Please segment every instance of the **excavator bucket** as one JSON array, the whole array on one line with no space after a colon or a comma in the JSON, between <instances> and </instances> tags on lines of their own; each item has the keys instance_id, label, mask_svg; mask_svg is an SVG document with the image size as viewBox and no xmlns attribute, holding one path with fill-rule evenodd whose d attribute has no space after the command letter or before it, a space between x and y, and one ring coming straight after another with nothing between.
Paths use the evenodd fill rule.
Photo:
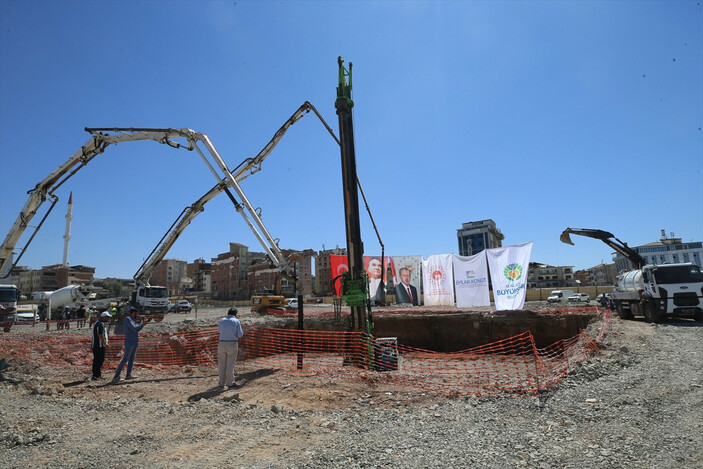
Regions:
<instances>
[{"instance_id":1,"label":"excavator bucket","mask_svg":"<svg viewBox=\"0 0 703 469\"><path fill-rule=\"evenodd\" d=\"M567 228L560 236L560 241L566 244L573 245L574 245L570 238L571 229Z\"/></svg>"}]
</instances>

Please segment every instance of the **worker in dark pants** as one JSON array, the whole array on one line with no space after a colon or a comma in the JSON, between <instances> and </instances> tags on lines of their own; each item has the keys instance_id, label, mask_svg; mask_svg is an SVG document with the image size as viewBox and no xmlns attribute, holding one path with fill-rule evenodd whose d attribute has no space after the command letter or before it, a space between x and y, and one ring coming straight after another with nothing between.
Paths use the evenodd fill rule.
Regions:
<instances>
[{"instance_id":1,"label":"worker in dark pants","mask_svg":"<svg viewBox=\"0 0 703 469\"><path fill-rule=\"evenodd\" d=\"M108 337L106 323L112 316L107 311L103 311L93 328L91 346L94 357L92 367L92 380L96 380L101 379L101 369L105 359L106 350L108 346Z\"/></svg>"}]
</instances>

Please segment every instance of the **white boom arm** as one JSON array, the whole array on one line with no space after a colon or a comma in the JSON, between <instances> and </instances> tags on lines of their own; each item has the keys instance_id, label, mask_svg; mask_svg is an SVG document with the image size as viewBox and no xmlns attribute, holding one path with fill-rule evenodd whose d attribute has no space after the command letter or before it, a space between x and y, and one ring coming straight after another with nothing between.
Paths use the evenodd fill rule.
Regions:
<instances>
[{"instance_id":1,"label":"white boom arm","mask_svg":"<svg viewBox=\"0 0 703 469\"><path fill-rule=\"evenodd\" d=\"M194 203L184 209L141 266L134 277L136 283L148 285L153 272L179 237L196 216L204 210L204 205L224 190L233 202L237 210L245 219L254 233L258 234L244 213L244 209L228 190L227 180L223 179ZM273 137L255 157L246 159L232 171L233 179L238 182L261 170L261 164L274 149L289 128L311 110L314 112L338 144L339 142L333 131L327 124L313 105L306 100L278 130ZM293 271L282 254L275 240L272 241L272 249L266 251L270 259L279 269L290 277L293 275ZM262 228L259 213L252 209L240 188L238 193L255 220L259 220ZM265 248L267 247L259 236L256 236ZM263 228L266 234L270 237L267 231Z\"/></svg>"},{"instance_id":2,"label":"white boom arm","mask_svg":"<svg viewBox=\"0 0 703 469\"><path fill-rule=\"evenodd\" d=\"M94 136L63 164L29 191L30 196L0 247L0 271L4 271L17 242L43 203L50 197L53 201L45 217L59 199L53 192L97 155L103 152L108 145L130 141L151 140L177 148L196 150L219 183L224 180L226 186L233 188L241 198L244 205L263 235L257 229L243 210L238 210L254 233L269 256L279 268L286 268L286 262L275 242L264 226L256 212L251 206L236 180L207 136L189 129L116 128L85 128ZM215 163L214 167L197 144L202 143ZM40 224L21 252L24 252L39 228ZM184 146L173 139L185 138L187 142Z\"/></svg>"},{"instance_id":3,"label":"white boom arm","mask_svg":"<svg viewBox=\"0 0 703 469\"><path fill-rule=\"evenodd\" d=\"M53 192L97 155L103 152L108 145L129 141L151 140L177 148L196 150L218 181L216 185L191 206L186 207L135 275L135 282L146 285L153 271L188 225L203 209L205 204L221 192L225 191L276 267L285 273L292 274L292 270L282 253L261 220L259 214L251 205L238 183L261 169L261 163L270 154L289 128L312 109L339 145L339 140L314 106L306 101L282 126L267 145L253 158L246 158L234 171L230 172L209 138L204 134L188 129L118 128L85 128L94 136L63 164L29 191L29 199L0 247L0 271L4 270L19 239L40 207L48 198L52 199L52 204L15 261L16 264L59 199ZM198 146L200 141L215 162L216 169ZM241 200L241 205L227 188L232 187ZM185 138L188 145L182 145L173 139Z\"/></svg>"}]
</instances>

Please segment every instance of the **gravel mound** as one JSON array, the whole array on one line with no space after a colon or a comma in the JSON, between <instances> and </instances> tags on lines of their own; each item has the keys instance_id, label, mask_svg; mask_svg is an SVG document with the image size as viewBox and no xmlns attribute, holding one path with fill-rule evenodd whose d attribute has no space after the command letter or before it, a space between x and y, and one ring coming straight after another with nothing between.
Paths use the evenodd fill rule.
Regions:
<instances>
[{"instance_id":1,"label":"gravel mound","mask_svg":"<svg viewBox=\"0 0 703 469\"><path fill-rule=\"evenodd\" d=\"M139 369L149 378L115 386L83 380L85 373L58 370L54 375L35 365L14 362L0 377L0 467L123 467L384 468L441 468L452 467L505 468L703 468L703 324L686 321L672 321L656 325L613 318L611 330L592 359L572 369L556 389L538 396L495 398L450 398L361 381L353 382L275 373L260 373L238 388L221 392L210 389L216 384L212 369L164 371Z\"/></svg>"}]
</instances>

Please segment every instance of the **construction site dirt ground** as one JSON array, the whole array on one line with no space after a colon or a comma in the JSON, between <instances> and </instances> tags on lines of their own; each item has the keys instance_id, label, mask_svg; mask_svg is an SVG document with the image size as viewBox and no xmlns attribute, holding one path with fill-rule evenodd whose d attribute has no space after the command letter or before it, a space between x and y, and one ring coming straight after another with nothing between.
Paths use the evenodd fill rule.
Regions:
<instances>
[{"instance_id":1,"label":"construction site dirt ground","mask_svg":"<svg viewBox=\"0 0 703 469\"><path fill-rule=\"evenodd\" d=\"M703 462L700 451L703 441L703 371L703 326L685 319L656 326L639 321L624 321L614 318L608 336L592 360L571 372L554 390L540 396L496 398L449 397L370 378L339 379L262 369L248 369L244 362L237 365L237 388L218 391L215 367L135 368L136 379L111 385L112 370L104 369L105 381L89 381L90 370L44 367L37 363L13 359L0 375L0 454L0 467L40 466L45 467L300 467L536 467L696 467ZM168 315L162 327L193 321L195 315ZM197 322L217 321L225 310L200 311ZM243 311L242 320L260 321L255 316ZM658 450L677 453L663 457ZM413 456L416 447L421 449L421 456Z\"/></svg>"}]
</instances>

